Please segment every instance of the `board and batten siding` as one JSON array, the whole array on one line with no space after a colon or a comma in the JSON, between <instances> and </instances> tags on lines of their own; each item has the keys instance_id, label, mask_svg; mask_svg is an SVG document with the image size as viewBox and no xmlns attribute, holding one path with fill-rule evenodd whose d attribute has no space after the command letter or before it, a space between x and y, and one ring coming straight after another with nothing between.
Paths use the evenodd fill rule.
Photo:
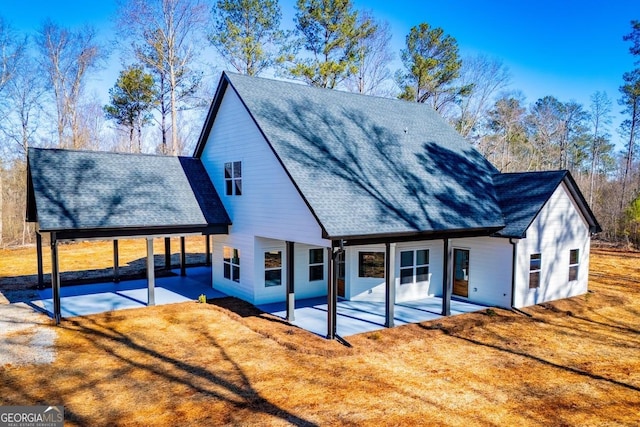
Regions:
<instances>
[{"instance_id":1,"label":"board and batten siding","mask_svg":"<svg viewBox=\"0 0 640 427\"><path fill-rule=\"evenodd\" d=\"M276 240L299 242L317 246L329 246L330 242L322 238L321 228L234 90L229 86L225 93L201 156L202 162L219 194L232 222L228 235L214 237L213 283L214 288L256 304L255 282L259 277L256 272L258 259L255 255L255 235ZM232 282L224 278L222 268L223 245L241 250L241 283ZM225 192L224 163L242 161L242 195L227 196Z\"/></svg>"},{"instance_id":2,"label":"board and batten siding","mask_svg":"<svg viewBox=\"0 0 640 427\"><path fill-rule=\"evenodd\" d=\"M587 293L590 247L590 236L589 227L569 193L564 183L558 187L527 230L526 237L518 241L515 283L514 307L518 308ZM529 289L529 274L530 256L537 253L541 254L540 287ZM579 257L578 280L569 281L569 258L571 249L579 249Z\"/></svg>"},{"instance_id":3,"label":"board and batten siding","mask_svg":"<svg viewBox=\"0 0 640 427\"><path fill-rule=\"evenodd\" d=\"M468 300L472 302L490 306L511 307L512 281L512 246L507 239L491 237L475 237L471 238L450 239L450 249L469 249L469 271Z\"/></svg>"}]
</instances>

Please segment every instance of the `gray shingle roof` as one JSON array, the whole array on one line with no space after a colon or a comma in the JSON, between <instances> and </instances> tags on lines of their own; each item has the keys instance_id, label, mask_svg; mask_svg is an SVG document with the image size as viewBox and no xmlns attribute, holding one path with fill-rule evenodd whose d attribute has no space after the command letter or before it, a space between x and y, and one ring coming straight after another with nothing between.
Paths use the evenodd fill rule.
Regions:
<instances>
[{"instance_id":1,"label":"gray shingle roof","mask_svg":"<svg viewBox=\"0 0 640 427\"><path fill-rule=\"evenodd\" d=\"M339 237L481 229L495 229L505 226L491 178L497 171L484 157L460 136L430 107L422 104L315 88L291 83L224 73L222 82L228 81L237 92L329 237Z\"/></svg>"},{"instance_id":2,"label":"gray shingle roof","mask_svg":"<svg viewBox=\"0 0 640 427\"><path fill-rule=\"evenodd\" d=\"M42 231L171 227L205 227L209 225L230 225L229 218L199 159L145 155L30 148L28 155L29 183L32 194L29 210L29 220L37 220Z\"/></svg>"},{"instance_id":3,"label":"gray shingle roof","mask_svg":"<svg viewBox=\"0 0 640 427\"><path fill-rule=\"evenodd\" d=\"M507 226L503 229L497 234L505 237L525 237L527 229L554 192L567 175L568 171L544 171L541 172L507 173L495 175L494 180L500 204Z\"/></svg>"}]
</instances>

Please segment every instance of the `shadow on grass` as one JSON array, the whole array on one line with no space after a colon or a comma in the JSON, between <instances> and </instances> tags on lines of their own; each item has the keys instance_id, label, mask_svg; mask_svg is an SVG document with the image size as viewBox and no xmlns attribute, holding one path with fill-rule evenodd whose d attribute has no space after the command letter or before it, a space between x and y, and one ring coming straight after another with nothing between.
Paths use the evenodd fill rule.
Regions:
<instances>
[{"instance_id":1,"label":"shadow on grass","mask_svg":"<svg viewBox=\"0 0 640 427\"><path fill-rule=\"evenodd\" d=\"M79 333L89 340L97 351L102 352L120 361L124 366L120 370L126 372L139 370L147 372L171 384L184 386L196 393L225 403L237 410L241 409L273 416L297 426L315 426L315 424L268 401L252 386L251 382L241 366L229 354L213 335L201 328L193 329L203 340L196 345L207 347L212 353L217 351L221 358L233 367L233 372L229 373L221 369L219 373L199 365L167 355L140 343L113 328L88 318L78 321L71 319L62 323L63 328ZM118 350L121 345L130 351L125 354ZM68 419L84 424L82 419ZM224 377L235 377L240 380L235 381Z\"/></svg>"},{"instance_id":2,"label":"shadow on grass","mask_svg":"<svg viewBox=\"0 0 640 427\"><path fill-rule=\"evenodd\" d=\"M514 355L523 357L544 365L569 372L596 380L604 381L608 383L635 391L640 393L640 387L609 378L600 375L550 361L526 352L511 348L504 347L500 345L482 341L475 339L463 336L447 328L440 328L442 332L454 338L459 339L468 343L496 350ZM431 329L420 323L419 327L426 329Z\"/></svg>"}]
</instances>

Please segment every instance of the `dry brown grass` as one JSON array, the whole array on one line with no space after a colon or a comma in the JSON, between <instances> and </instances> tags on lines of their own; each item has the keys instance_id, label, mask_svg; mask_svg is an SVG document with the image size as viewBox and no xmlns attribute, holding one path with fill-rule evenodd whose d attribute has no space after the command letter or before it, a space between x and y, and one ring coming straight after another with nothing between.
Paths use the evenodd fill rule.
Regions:
<instances>
[{"instance_id":1,"label":"dry brown grass","mask_svg":"<svg viewBox=\"0 0 640 427\"><path fill-rule=\"evenodd\" d=\"M590 294L522 310L524 314L497 309L349 337L350 347L309 334L231 297L206 304L189 303L122 311L66 320L56 329L56 359L52 364L0 367L0 405L64 404L68 425L522 425L566 426L637 425L640 419L640 254L593 250Z\"/></svg>"}]
</instances>

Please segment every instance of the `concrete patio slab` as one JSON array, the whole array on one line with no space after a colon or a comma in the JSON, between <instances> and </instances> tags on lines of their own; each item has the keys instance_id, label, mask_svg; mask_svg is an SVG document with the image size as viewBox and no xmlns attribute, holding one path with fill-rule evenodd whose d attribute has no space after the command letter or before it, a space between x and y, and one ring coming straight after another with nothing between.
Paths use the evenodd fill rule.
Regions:
<instances>
[{"instance_id":1,"label":"concrete patio slab","mask_svg":"<svg viewBox=\"0 0 640 427\"><path fill-rule=\"evenodd\" d=\"M107 282L94 284L67 286L61 287L61 313L63 317L73 317L130 308L147 307L147 283L145 278L117 283ZM202 293L209 299L226 297L227 295L211 287L211 267L192 267L187 270L187 276L181 277L178 269L172 272L176 275L156 278L155 295L156 305L160 305L197 300ZM337 334L342 337L385 329L385 303L365 301L337 301ZM430 297L418 300L394 304L394 322L395 326L441 319L442 299L438 297ZM295 319L292 324L323 337L327 335L327 297L296 300ZM48 288L37 292L37 296L25 302L33 308L52 316L53 309L52 290ZM484 306L458 300L451 300L451 315L483 310ZM263 311L282 318L286 318L286 309L285 302L256 306Z\"/></svg>"},{"instance_id":2,"label":"concrete patio slab","mask_svg":"<svg viewBox=\"0 0 640 427\"><path fill-rule=\"evenodd\" d=\"M80 316L130 308L137 308L147 306L147 279L139 279L115 283L111 282L61 287L61 313L62 317ZM155 291L155 304L160 305L197 300L200 295L204 294L208 298L219 298L227 296L211 287L211 267L192 267L187 270L187 276L183 277L179 275L179 270L171 271L177 275L156 278ZM38 292L38 298L30 302L32 306L52 316L53 308L52 289L48 288Z\"/></svg>"},{"instance_id":3,"label":"concrete patio slab","mask_svg":"<svg viewBox=\"0 0 640 427\"><path fill-rule=\"evenodd\" d=\"M337 301L337 334L342 337L384 329L385 319L385 302L356 301ZM442 302L441 297L429 297L423 299L395 304L394 311L394 322L396 326L434 320L441 318ZM327 304L326 297L296 301L295 318L292 324L321 336L327 336ZM462 314L481 310L487 307L459 300L451 300L451 315ZM286 308L285 303L275 303L257 306L261 310L282 318L286 318Z\"/></svg>"}]
</instances>

